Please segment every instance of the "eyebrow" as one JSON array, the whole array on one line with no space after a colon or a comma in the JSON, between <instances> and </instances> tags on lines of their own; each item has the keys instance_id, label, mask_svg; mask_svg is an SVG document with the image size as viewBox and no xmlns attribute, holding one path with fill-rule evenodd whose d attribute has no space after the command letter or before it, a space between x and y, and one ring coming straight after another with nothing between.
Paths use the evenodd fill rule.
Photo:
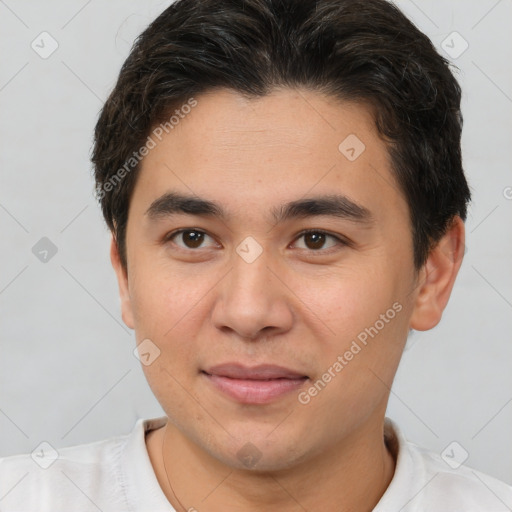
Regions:
<instances>
[{"instance_id":1,"label":"eyebrow","mask_svg":"<svg viewBox=\"0 0 512 512\"><path fill-rule=\"evenodd\" d=\"M343 195L331 194L298 199L271 209L271 216L276 224L292 219L320 216L328 216L345 219L355 222L369 224L373 222L373 215L368 209ZM178 214L185 214L218 218L226 221L229 216L219 203L192 195L187 195L175 192L168 192L152 202L145 214L152 220L156 220Z\"/></svg>"}]
</instances>

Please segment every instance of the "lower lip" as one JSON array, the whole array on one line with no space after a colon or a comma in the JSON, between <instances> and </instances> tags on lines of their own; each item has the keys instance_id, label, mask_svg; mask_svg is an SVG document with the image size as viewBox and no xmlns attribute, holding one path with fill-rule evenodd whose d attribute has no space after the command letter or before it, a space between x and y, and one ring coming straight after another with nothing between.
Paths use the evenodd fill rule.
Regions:
<instances>
[{"instance_id":1,"label":"lower lip","mask_svg":"<svg viewBox=\"0 0 512 512\"><path fill-rule=\"evenodd\" d=\"M306 377L294 379L280 378L281 379L261 380L236 379L203 373L216 388L237 401L246 404L265 404L299 389L303 386L307 379Z\"/></svg>"}]
</instances>

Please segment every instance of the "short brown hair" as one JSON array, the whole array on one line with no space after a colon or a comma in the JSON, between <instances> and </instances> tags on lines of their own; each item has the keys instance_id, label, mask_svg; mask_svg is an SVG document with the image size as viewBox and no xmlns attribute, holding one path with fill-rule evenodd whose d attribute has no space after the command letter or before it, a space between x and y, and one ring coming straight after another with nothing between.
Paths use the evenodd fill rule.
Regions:
<instances>
[{"instance_id":1,"label":"short brown hair","mask_svg":"<svg viewBox=\"0 0 512 512\"><path fill-rule=\"evenodd\" d=\"M465 220L470 193L462 168L460 144L462 121L460 109L461 90L446 61L435 49L430 40L393 5L385 0L178 0L157 17L137 39L102 110L96 126L92 160L94 165L97 193L104 216L117 241L123 265L127 266L125 242L129 205L140 165L134 155L144 144L153 127L169 118L173 110L204 91L220 87L232 89L248 97L262 97L278 86L303 87L344 100L364 101L374 106L377 130L388 143L394 175L409 204L416 269L423 265L431 248L441 237L456 214Z\"/></svg>"}]
</instances>

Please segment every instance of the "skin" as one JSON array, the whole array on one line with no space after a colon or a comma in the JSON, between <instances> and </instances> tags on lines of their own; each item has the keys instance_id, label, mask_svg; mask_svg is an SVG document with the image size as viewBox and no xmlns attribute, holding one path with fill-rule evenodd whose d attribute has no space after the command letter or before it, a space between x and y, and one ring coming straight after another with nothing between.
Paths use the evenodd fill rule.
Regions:
<instances>
[{"instance_id":1,"label":"skin","mask_svg":"<svg viewBox=\"0 0 512 512\"><path fill-rule=\"evenodd\" d=\"M136 331L137 344L148 337L162 351L152 364L143 367L148 383L169 419L165 426L146 435L149 456L162 490L176 510L185 510L232 511L372 510L392 480L396 462L383 441L383 425L390 388L410 329L426 330L435 326L441 318L462 260L465 228L458 216L421 269L414 269L411 228L406 200L393 178L387 148L375 129L371 113L364 105L344 103L307 90L279 89L262 98L248 100L232 91L219 89L196 97L198 104L144 159L130 204L127 232L127 269L122 267L114 238L111 247L111 259L118 278L124 323ZM282 365L309 377L302 390L308 390L349 347L354 339L398 302L403 308L308 404L299 403L296 391L263 405L244 405L220 393L200 371L212 365L235 361L248 365L267 363ZM289 220L277 225L269 218L269 210L286 202L334 192L341 193L371 211L373 222L365 224L348 219L323 216ZM171 190L216 201L227 211L227 219L185 214L150 219L146 212L153 201ZM355 161L349 161L337 148L349 134L355 134L367 147ZM263 249L260 257L248 264L235 250L247 236L252 236ZM320 249L299 233L312 227L350 240L346 246L328 236ZM186 227L207 233L199 248L182 235L166 240L165 235ZM250 441L262 456L250 469L236 455Z\"/></svg>"}]
</instances>

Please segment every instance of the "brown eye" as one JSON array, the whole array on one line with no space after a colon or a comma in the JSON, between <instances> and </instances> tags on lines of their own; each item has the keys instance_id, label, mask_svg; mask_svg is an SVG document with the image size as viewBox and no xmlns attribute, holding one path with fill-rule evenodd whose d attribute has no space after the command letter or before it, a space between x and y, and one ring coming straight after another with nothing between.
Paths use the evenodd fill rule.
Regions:
<instances>
[{"instance_id":1,"label":"brown eye","mask_svg":"<svg viewBox=\"0 0 512 512\"><path fill-rule=\"evenodd\" d=\"M194 249L201 248L201 244L203 244L205 237L212 238L202 231L197 230L193 229L188 229L186 230L180 230L174 233L167 238L168 241L172 241L179 247L186 249ZM176 241L181 240L181 244Z\"/></svg>"},{"instance_id":2,"label":"brown eye","mask_svg":"<svg viewBox=\"0 0 512 512\"><path fill-rule=\"evenodd\" d=\"M326 238L325 234L321 233L306 233L304 236L305 243L308 248L311 249L321 249L325 242L325 238Z\"/></svg>"},{"instance_id":3,"label":"brown eye","mask_svg":"<svg viewBox=\"0 0 512 512\"><path fill-rule=\"evenodd\" d=\"M347 245L342 239L328 233L318 230L309 230L311 231L306 231L299 235L297 240L304 239L304 243L302 244L306 247L298 247L313 251L317 251L325 249L329 249L338 245ZM335 242L325 248L325 245L329 238Z\"/></svg>"}]
</instances>

